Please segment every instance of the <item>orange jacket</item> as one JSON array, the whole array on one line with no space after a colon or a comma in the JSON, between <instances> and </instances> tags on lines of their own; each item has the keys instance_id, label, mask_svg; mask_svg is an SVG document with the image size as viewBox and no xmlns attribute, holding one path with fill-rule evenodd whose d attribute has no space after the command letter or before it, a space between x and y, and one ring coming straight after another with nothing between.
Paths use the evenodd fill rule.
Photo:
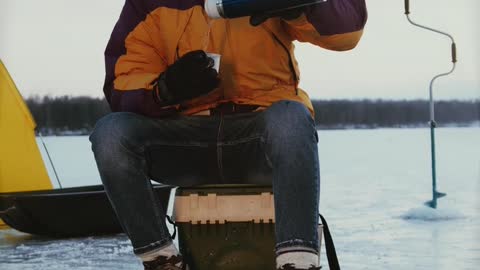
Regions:
<instances>
[{"instance_id":1,"label":"orange jacket","mask_svg":"<svg viewBox=\"0 0 480 270\"><path fill-rule=\"evenodd\" d=\"M344 51L354 48L360 39L367 17L365 0L333 0L308 7L302 16L292 21L273 18L256 27L249 25L249 18L226 19L210 20L203 9L203 0L127 0L120 17L114 29L105 53L106 67L106 76L104 91L113 111L130 111L153 117L160 117L173 110L178 111L183 114L191 114L216 106L221 103L232 101L236 103L268 106L277 101L287 99L304 103L313 114L313 109L308 96L303 90L298 89L299 71L294 55L293 41L308 42L330 50ZM183 103L167 107L162 107L153 101L152 84L166 68L187 52L200 49L221 55L220 75L221 83L219 88L208 94Z\"/></svg>"}]
</instances>

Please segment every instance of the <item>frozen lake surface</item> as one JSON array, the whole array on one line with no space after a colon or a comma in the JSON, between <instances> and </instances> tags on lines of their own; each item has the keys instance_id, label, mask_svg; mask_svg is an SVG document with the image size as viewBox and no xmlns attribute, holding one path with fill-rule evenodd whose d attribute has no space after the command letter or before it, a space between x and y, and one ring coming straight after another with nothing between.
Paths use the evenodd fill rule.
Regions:
<instances>
[{"instance_id":1,"label":"frozen lake surface","mask_svg":"<svg viewBox=\"0 0 480 270\"><path fill-rule=\"evenodd\" d=\"M321 212L329 222L342 268L347 270L368 269L396 270L415 269L480 269L480 128L442 128L437 130L438 190L447 193L447 197L440 199L438 211L423 207L424 202L431 199L430 145L428 129L391 129L319 131L320 140L319 145L321 176ZM12 230L0 231L0 270L57 269L142 269L141 265L133 255L128 239L122 235L117 236L59 240L35 237ZM77 137L47 137L45 141L64 187L100 184L87 136ZM328 269L326 258L322 253L324 269ZM50 168L50 176L54 178Z\"/></svg>"}]
</instances>

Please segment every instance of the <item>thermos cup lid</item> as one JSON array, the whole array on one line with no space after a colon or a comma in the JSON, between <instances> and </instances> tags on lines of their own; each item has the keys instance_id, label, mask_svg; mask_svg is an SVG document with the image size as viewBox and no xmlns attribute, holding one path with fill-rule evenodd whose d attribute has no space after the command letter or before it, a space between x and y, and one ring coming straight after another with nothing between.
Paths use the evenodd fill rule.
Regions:
<instances>
[{"instance_id":1,"label":"thermos cup lid","mask_svg":"<svg viewBox=\"0 0 480 270\"><path fill-rule=\"evenodd\" d=\"M205 0L204 8L208 16L213 19L218 19L222 17L219 12L217 4L217 1L220 1L218 0Z\"/></svg>"}]
</instances>

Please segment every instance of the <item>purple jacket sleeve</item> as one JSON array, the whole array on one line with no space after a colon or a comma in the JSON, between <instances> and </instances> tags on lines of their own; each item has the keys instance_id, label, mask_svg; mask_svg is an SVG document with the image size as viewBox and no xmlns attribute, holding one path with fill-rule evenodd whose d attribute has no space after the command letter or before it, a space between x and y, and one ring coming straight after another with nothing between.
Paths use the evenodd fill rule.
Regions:
<instances>
[{"instance_id":1,"label":"purple jacket sleeve","mask_svg":"<svg viewBox=\"0 0 480 270\"><path fill-rule=\"evenodd\" d=\"M103 88L106 98L113 112L117 112L121 111L128 112L132 112L152 117L161 117L172 113L171 108L162 108L154 99L152 89L125 89L126 87L119 89L115 89L115 82L118 78L116 67L122 58L132 62L141 62L142 55L127 55L127 41L129 36L146 17L149 13L158 8L164 6L172 5L177 2L164 0L126 0L119 18L113 30L105 52L105 80ZM132 71L123 69L121 72L127 73ZM145 52L149 52L150 48L145 48ZM153 57L151 61L158 60Z\"/></svg>"},{"instance_id":2,"label":"purple jacket sleeve","mask_svg":"<svg viewBox=\"0 0 480 270\"><path fill-rule=\"evenodd\" d=\"M367 10L365 0L329 0L326 2L317 4L306 8L304 15L297 19L292 21L285 21L286 28L292 38L304 42L309 42L328 49L337 50L346 50L351 49L356 46L362 35L367 19Z\"/></svg>"}]
</instances>

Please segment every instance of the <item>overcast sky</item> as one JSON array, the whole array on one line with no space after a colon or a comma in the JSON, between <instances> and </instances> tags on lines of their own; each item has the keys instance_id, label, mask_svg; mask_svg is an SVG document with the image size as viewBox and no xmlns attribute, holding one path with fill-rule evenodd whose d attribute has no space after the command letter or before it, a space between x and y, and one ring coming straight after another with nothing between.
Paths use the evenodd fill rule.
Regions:
<instances>
[{"instance_id":1,"label":"overcast sky","mask_svg":"<svg viewBox=\"0 0 480 270\"><path fill-rule=\"evenodd\" d=\"M101 96L104 73L103 52L111 31L120 13L124 0L0 0L0 57L9 70L24 97L36 94ZM405 19L402 0L367 0L369 19L363 39L357 48L350 52L331 52L306 44L297 44L296 54L302 72L301 85L314 99L354 98L368 98L399 99L428 98L428 84L433 75L450 70L450 43L447 38L411 26ZM480 99L480 0L412 0L412 18L416 21L451 33L458 43L459 59L457 70L453 75L439 80L435 88L435 96L439 99Z\"/></svg>"}]
</instances>

